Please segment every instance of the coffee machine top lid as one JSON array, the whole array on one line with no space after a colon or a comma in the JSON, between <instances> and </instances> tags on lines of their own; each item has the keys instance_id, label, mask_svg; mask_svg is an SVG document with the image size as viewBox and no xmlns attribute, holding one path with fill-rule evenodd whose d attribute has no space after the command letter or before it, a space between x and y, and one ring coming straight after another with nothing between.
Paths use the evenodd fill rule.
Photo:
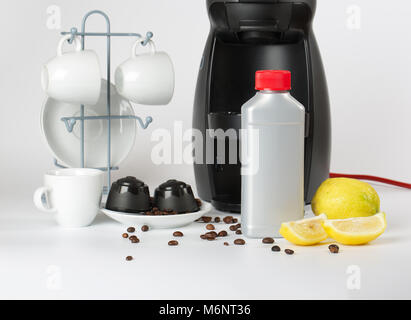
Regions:
<instances>
[{"instance_id":1,"label":"coffee machine top lid","mask_svg":"<svg viewBox=\"0 0 411 320\"><path fill-rule=\"evenodd\" d=\"M301 4L302 3L308 5L314 13L317 4L317 0L207 0L207 6L208 8L214 4L215 3L265 3L269 4L284 3L297 3Z\"/></svg>"}]
</instances>

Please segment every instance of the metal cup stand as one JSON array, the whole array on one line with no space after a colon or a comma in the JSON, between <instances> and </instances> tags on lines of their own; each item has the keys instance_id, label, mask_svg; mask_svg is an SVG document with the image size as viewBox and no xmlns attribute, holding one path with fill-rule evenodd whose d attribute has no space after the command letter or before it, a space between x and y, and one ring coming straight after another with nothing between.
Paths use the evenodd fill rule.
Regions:
<instances>
[{"instance_id":1,"label":"metal cup stand","mask_svg":"<svg viewBox=\"0 0 411 320\"><path fill-rule=\"evenodd\" d=\"M106 194L109 190L111 185L111 171L120 169L117 167L112 167L111 160L111 119L124 119L137 120L139 123L142 129L146 129L153 120L151 116L146 117L145 122L139 116L123 115L111 115L111 108L111 37L134 37L141 38L141 44L145 47L153 36L153 32L147 32L145 39L139 33L111 33L110 28L110 20L105 12L98 10L94 10L89 12L83 17L81 31L80 33L75 27L71 28L70 32L61 32L62 35L71 35L71 38L67 41L72 44L76 36L81 36L81 47L83 51L85 47L85 37L91 36L107 38L107 115L103 116L85 116L85 106L81 104L81 111L80 116L74 117L64 117L61 119L64 123L68 132L72 133L74 127L79 120L80 122L80 133L81 141L80 145L81 167L85 168L85 155L84 128L85 120L108 120L107 151L107 167L97 169L104 171L107 171L108 182L108 186L104 188ZM102 33L96 32L85 32L85 26L88 18L94 14L102 15L105 19L107 27L107 31ZM56 159L53 160L56 167L65 168L64 166L60 165Z\"/></svg>"}]
</instances>

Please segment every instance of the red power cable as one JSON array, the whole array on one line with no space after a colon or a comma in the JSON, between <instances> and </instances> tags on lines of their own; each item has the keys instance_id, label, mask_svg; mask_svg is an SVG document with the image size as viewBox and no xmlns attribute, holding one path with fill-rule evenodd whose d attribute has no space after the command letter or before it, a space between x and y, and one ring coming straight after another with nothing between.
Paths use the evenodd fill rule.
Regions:
<instances>
[{"instance_id":1,"label":"red power cable","mask_svg":"<svg viewBox=\"0 0 411 320\"><path fill-rule=\"evenodd\" d=\"M411 189L411 184L406 183L393 180L375 176L367 175L362 175L346 174L330 173L330 178L341 178L339 177L351 178L355 179L364 180L374 181L390 185L392 185L408 189Z\"/></svg>"}]
</instances>

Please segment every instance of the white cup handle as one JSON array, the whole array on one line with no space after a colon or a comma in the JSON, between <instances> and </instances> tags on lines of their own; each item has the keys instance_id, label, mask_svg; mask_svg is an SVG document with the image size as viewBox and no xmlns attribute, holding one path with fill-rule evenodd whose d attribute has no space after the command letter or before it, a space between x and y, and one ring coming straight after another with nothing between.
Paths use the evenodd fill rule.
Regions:
<instances>
[{"instance_id":1,"label":"white cup handle","mask_svg":"<svg viewBox=\"0 0 411 320\"><path fill-rule=\"evenodd\" d=\"M72 36L69 34L64 36L60 39L57 49L57 55L62 57L63 53L62 49L64 44L67 40L71 39ZM81 42L78 37L74 37L74 41L76 46L76 51L81 51L82 49Z\"/></svg>"},{"instance_id":2,"label":"white cup handle","mask_svg":"<svg viewBox=\"0 0 411 320\"><path fill-rule=\"evenodd\" d=\"M55 212L55 208L50 208L48 196L50 189L45 187L39 187L35 192L33 196L33 200L35 205L38 209L42 211L52 213L50 212Z\"/></svg>"},{"instance_id":3,"label":"white cup handle","mask_svg":"<svg viewBox=\"0 0 411 320\"><path fill-rule=\"evenodd\" d=\"M136 51L137 47L142 44L140 43L145 39L143 38L139 38L134 44L132 48L132 57L136 57L137 56ZM156 48L154 43L151 39L148 43L150 47L151 53L153 56L156 52Z\"/></svg>"}]
</instances>

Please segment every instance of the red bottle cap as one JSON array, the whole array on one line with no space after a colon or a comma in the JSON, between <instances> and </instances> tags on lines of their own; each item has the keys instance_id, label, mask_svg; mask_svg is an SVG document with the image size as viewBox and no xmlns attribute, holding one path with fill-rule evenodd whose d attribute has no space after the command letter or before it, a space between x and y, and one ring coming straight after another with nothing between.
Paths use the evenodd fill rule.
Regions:
<instances>
[{"instance_id":1,"label":"red bottle cap","mask_svg":"<svg viewBox=\"0 0 411 320\"><path fill-rule=\"evenodd\" d=\"M256 72L255 82L255 86L256 90L262 90L283 91L287 91L291 90L291 72L283 70L262 70Z\"/></svg>"}]
</instances>

